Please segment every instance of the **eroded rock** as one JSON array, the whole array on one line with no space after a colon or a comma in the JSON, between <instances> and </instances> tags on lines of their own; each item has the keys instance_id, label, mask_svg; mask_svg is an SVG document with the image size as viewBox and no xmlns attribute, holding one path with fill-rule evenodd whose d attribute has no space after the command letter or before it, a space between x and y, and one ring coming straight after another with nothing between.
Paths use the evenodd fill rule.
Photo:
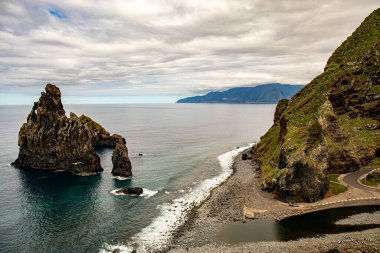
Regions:
<instances>
[{"instance_id":1,"label":"eroded rock","mask_svg":"<svg viewBox=\"0 0 380 253\"><path fill-rule=\"evenodd\" d=\"M53 171L62 170L70 172L75 174L99 172L103 170L100 164L100 160L93 149L91 139L91 134L81 122L75 114L71 113L69 119L65 114L61 101L61 94L59 88L49 83L41 94L39 101L35 103L30 113L27 118L27 122L23 124L20 130L18 144L20 148L18 157L12 164L13 166L24 169L32 169Z\"/></svg>"},{"instance_id":2,"label":"eroded rock","mask_svg":"<svg viewBox=\"0 0 380 253\"><path fill-rule=\"evenodd\" d=\"M380 131L379 127L380 117L379 69L380 59L380 38L377 31L380 24L380 9L377 9L367 17L356 31L339 47L335 51L327 62L325 70L288 101L279 101L275 113L273 126L260 140L254 153L260 167L263 188L275 192L282 200L291 201L305 201L312 202L324 197L328 187L328 175L334 173L345 173L360 169L372 163L379 155Z\"/></svg>"},{"instance_id":3,"label":"eroded rock","mask_svg":"<svg viewBox=\"0 0 380 253\"><path fill-rule=\"evenodd\" d=\"M118 176L125 177L132 176L132 169L130 161L128 155L128 149L127 149L125 140L122 136L114 134L111 138L115 139L116 145L112 155L112 160L113 166L112 173L114 176Z\"/></svg>"},{"instance_id":4,"label":"eroded rock","mask_svg":"<svg viewBox=\"0 0 380 253\"><path fill-rule=\"evenodd\" d=\"M143 189L140 187L132 187L130 188L122 188L116 191L117 194L134 195L141 195L143 193Z\"/></svg>"},{"instance_id":5,"label":"eroded rock","mask_svg":"<svg viewBox=\"0 0 380 253\"><path fill-rule=\"evenodd\" d=\"M100 159L95 152L94 146L111 147L115 148L114 154L115 158L114 169L116 166L115 175L132 175L131 170L131 164L128 157L128 151L125 143L125 139L118 135L110 135L103 127L88 117L83 115L79 117L74 113L70 113L70 118L66 116L61 100L61 94L60 89L56 86L51 84L47 84L44 92L42 92L39 101L35 103L31 111L27 117L27 122L23 124L19 132L19 137L18 141L19 149L19 153L18 157L11 165L23 169L30 169L52 171L66 171L75 174L90 174L103 171L100 163Z\"/></svg>"}]
</instances>

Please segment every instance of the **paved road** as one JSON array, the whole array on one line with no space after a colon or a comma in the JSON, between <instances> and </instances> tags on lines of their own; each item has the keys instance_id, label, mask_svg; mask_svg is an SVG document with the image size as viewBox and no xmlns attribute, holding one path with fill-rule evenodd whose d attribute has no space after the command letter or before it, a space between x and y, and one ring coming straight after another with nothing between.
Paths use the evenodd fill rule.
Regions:
<instances>
[{"instance_id":1,"label":"paved road","mask_svg":"<svg viewBox=\"0 0 380 253\"><path fill-rule=\"evenodd\" d=\"M370 169L360 170L352 173L344 177L343 180L347 185L363 190L368 191L380 192L380 189L370 188L372 187L367 187L357 182L358 178L365 174L369 173L373 168Z\"/></svg>"}]
</instances>

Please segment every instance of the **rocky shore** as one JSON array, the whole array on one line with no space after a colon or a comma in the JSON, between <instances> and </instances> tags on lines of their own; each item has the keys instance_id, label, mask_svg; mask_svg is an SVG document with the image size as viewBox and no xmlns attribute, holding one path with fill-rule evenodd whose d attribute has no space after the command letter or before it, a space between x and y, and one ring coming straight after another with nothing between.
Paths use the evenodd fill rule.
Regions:
<instances>
[{"instance_id":1,"label":"rocky shore","mask_svg":"<svg viewBox=\"0 0 380 253\"><path fill-rule=\"evenodd\" d=\"M280 242L267 242L249 243L233 245L207 244L202 246L174 248L170 252L174 253L191 252L206 252L210 253L229 252L233 253L248 252L273 253L282 253L287 252L291 253L308 252L324 252L332 253L345 252L349 253L366 252L380 252L380 229L372 229L367 231L327 235L320 237L301 239L296 241Z\"/></svg>"},{"instance_id":2,"label":"rocky shore","mask_svg":"<svg viewBox=\"0 0 380 253\"><path fill-rule=\"evenodd\" d=\"M311 208L293 207L286 203L277 200L275 195L260 189L257 169L257 165L250 160L243 160L244 153L249 154L252 152L248 150L236 157L233 167L234 173L229 179L220 186L214 189L210 197L199 207L193 210L189 215L188 221L178 229L175 235L171 246L168 252L326 252L333 250L332 252L355 252L365 250L370 250L377 252L380 248L380 229L373 229L362 232L356 232L326 235L322 237L302 239L296 241L280 242L258 242L246 243L235 245L227 245L220 241L218 234L224 224L234 222L241 222L243 214L243 207L253 207L264 212L255 213L255 218L262 219L281 219L295 215L299 215L306 212L318 210L318 207ZM350 219L360 222L366 214L362 214L357 220L356 217Z\"/></svg>"}]
</instances>

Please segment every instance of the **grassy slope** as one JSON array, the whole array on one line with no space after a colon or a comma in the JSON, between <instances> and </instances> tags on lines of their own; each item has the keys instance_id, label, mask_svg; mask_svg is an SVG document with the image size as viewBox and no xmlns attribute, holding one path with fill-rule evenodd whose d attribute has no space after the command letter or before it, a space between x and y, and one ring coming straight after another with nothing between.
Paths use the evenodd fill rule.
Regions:
<instances>
[{"instance_id":1,"label":"grassy slope","mask_svg":"<svg viewBox=\"0 0 380 253\"><path fill-rule=\"evenodd\" d=\"M338 178L340 174L331 174L329 177L329 187L334 195L336 195L340 193L345 192L347 189L347 187L339 183L339 182Z\"/></svg>"},{"instance_id":2,"label":"grassy slope","mask_svg":"<svg viewBox=\"0 0 380 253\"><path fill-rule=\"evenodd\" d=\"M81 115L79 118L82 123L87 126L91 130L102 135L108 136L110 135L108 131L107 131L98 123L93 120L89 117L85 115Z\"/></svg>"},{"instance_id":3,"label":"grassy slope","mask_svg":"<svg viewBox=\"0 0 380 253\"><path fill-rule=\"evenodd\" d=\"M310 130L324 111L319 110L325 102L330 91L330 85L341 79L348 73L352 72L352 64L360 60L362 56L379 46L380 36L380 8L371 14L362 24L332 55L328 61L324 72L318 76L297 94L291 100L287 109L282 116L288 118L287 131L283 145L278 143L280 128L279 123L275 123L272 127L262 138L258 145L257 152L257 156L261 163L262 175L265 181L269 182L279 173L283 173L278 168L279 157L281 146L290 150L290 156L299 154L306 150L308 145L312 145L313 135ZM348 133L349 143L348 149L351 151L357 149L357 146L364 145L364 149L378 145L380 137L374 138L374 131L358 131L359 128L375 122L371 119L366 119L360 118L350 119L343 115L339 115L338 122L342 127L344 132ZM371 84L371 87L366 87L368 93L379 94L379 85L375 86ZM360 83L366 79L366 72L362 75L358 76L356 80ZM333 142L325 138L325 141L330 145L332 149L342 147L335 147ZM373 66L374 69L379 66Z\"/></svg>"}]
</instances>

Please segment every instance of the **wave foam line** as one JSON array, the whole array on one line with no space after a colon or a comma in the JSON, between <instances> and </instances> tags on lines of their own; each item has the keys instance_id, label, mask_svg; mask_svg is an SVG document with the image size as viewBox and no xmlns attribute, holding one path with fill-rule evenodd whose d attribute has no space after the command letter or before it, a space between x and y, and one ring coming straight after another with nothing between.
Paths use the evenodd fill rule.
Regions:
<instances>
[{"instance_id":1,"label":"wave foam line","mask_svg":"<svg viewBox=\"0 0 380 253\"><path fill-rule=\"evenodd\" d=\"M113 245L105 244L100 252L111 252L115 249L118 249L122 252L131 252L136 249L140 252L151 252L163 250L168 246L172 238L174 231L185 222L187 218L187 214L193 207L198 206L209 196L211 191L230 177L233 172L232 167L235 157L240 153L254 145L253 143L247 146L235 149L218 156L218 160L222 170L221 174L212 178L204 180L202 183L191 192L179 198L173 200L172 203L166 203L158 206L161 212L161 215L154 219L150 225L144 228L137 234L131 238L131 242L126 245Z\"/></svg>"},{"instance_id":2,"label":"wave foam line","mask_svg":"<svg viewBox=\"0 0 380 253\"><path fill-rule=\"evenodd\" d=\"M124 181L125 180L131 179L132 177L131 176L127 177L117 176L112 176L111 178L118 180Z\"/></svg>"}]
</instances>

